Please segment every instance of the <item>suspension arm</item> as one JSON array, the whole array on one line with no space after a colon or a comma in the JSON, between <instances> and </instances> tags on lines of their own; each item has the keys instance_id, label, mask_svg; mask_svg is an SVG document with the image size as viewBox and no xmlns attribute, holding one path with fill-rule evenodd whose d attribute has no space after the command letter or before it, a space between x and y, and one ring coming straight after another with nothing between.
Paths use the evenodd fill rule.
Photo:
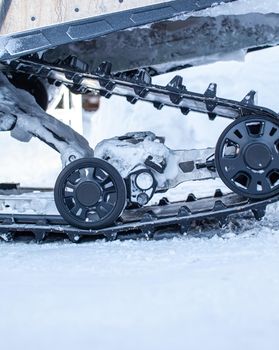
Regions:
<instances>
[{"instance_id":1,"label":"suspension arm","mask_svg":"<svg viewBox=\"0 0 279 350\"><path fill-rule=\"evenodd\" d=\"M10 131L12 137L23 142L28 142L32 137L36 137L60 153L63 167L71 161L75 159L93 156L93 151L86 139L71 128L47 113L37 104L33 96L26 91L16 88L7 78L4 74L0 72L0 131Z\"/></svg>"}]
</instances>

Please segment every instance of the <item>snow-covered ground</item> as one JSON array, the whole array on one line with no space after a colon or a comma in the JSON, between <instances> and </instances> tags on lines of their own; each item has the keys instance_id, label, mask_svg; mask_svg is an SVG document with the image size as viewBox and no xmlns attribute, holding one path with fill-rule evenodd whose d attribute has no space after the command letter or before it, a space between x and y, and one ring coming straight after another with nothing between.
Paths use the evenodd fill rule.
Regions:
<instances>
[{"instance_id":1,"label":"snow-covered ground","mask_svg":"<svg viewBox=\"0 0 279 350\"><path fill-rule=\"evenodd\" d=\"M263 224L248 222L240 235L228 234L227 238L216 237L209 239L186 238L156 241L131 241L107 243L102 241L78 245L66 243L53 243L41 245L29 244L0 244L0 313L0 330L1 348L6 350L29 349L94 349L98 350L109 349L148 349L152 350L173 349L211 350L222 349L278 349L279 343L278 329L279 325L279 223L274 211Z\"/></svg>"},{"instance_id":2,"label":"snow-covered ground","mask_svg":"<svg viewBox=\"0 0 279 350\"><path fill-rule=\"evenodd\" d=\"M31 349L123 349L269 349L279 349L279 218L276 204L270 208L266 217L260 224L247 219L238 230L226 229L222 238L216 236L210 239L187 237L156 241L95 242L73 245L68 242L50 243L41 245L21 243L0 243L0 345L3 350ZM216 138L227 122L219 119L213 123L202 116L195 114L185 117L169 108L158 111L142 103L132 106L116 98L102 101L100 110L94 115L90 140L93 146L102 139L136 130L149 130L166 137L167 146L175 148L196 147L215 145ZM219 96L241 100L252 87L259 92L259 104L279 111L278 93L279 79L279 47L248 55L245 62L225 62L186 70L182 72L188 89L203 92L211 81L217 82L219 86ZM1 182L20 182L24 185L52 186L60 168L59 157L35 139L29 144L22 144L1 133L0 144L1 169L0 174ZM162 85L172 78L171 74L154 79Z\"/></svg>"}]
</instances>

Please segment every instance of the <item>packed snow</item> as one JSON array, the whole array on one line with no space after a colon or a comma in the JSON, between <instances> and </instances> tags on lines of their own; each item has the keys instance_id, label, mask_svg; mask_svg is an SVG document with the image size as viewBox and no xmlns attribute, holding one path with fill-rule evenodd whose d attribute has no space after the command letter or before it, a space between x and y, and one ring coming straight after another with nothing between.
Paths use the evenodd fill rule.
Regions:
<instances>
[{"instance_id":1,"label":"packed snow","mask_svg":"<svg viewBox=\"0 0 279 350\"><path fill-rule=\"evenodd\" d=\"M178 349L254 349L278 349L279 343L278 329L279 325L279 280L278 276L279 260L279 241L278 220L262 226L250 223L239 236L230 236L226 239L216 237L209 239L178 239L155 241L98 242L79 245L64 243L53 243L41 245L29 244L2 244L0 251L1 294L0 307L1 313L0 324L1 348L6 350L29 349L97 349Z\"/></svg>"},{"instance_id":2,"label":"packed snow","mask_svg":"<svg viewBox=\"0 0 279 350\"><path fill-rule=\"evenodd\" d=\"M193 16L207 16L230 15L240 15L250 13L260 13L264 14L273 13L279 13L279 4L277 0L240 0L236 1L233 1L229 3L224 3L217 6L213 6L209 8L199 11L193 13Z\"/></svg>"},{"instance_id":3,"label":"packed snow","mask_svg":"<svg viewBox=\"0 0 279 350\"><path fill-rule=\"evenodd\" d=\"M150 241L134 240L109 242L99 241L77 245L64 241L43 244L11 243L0 242L0 333L1 349L7 350L28 349L92 349L96 350L113 349L194 349L254 349L278 350L279 344L279 225L277 205L272 205L262 223L247 218L243 221L237 221L222 231L208 227L202 228L197 235ZM117 98L102 100L100 110L92 116L92 126L86 132L92 147L103 139L137 130L149 130L166 137L167 146L173 148L188 148L214 146L217 137L228 121L219 119L212 123L204 116L193 113L186 117L169 108L158 111L142 103L132 106ZM241 100L251 88L259 92L258 103L278 111L279 47L249 54L244 62L225 62L186 70L181 73L189 90L204 92L210 82L218 82L219 96ZM60 168L59 155L35 139L28 143L18 143L7 135L0 134L1 182L20 182L24 185L41 186L52 186ZM157 83L164 84L170 80L172 73L155 79ZM196 190L205 191L205 184L196 184Z\"/></svg>"}]
</instances>

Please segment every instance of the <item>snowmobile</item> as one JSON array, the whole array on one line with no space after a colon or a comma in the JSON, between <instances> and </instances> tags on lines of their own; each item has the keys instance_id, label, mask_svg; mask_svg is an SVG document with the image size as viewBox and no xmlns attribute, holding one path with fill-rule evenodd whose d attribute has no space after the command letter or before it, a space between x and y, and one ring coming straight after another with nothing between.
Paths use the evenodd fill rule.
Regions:
<instances>
[{"instance_id":1,"label":"snowmobile","mask_svg":"<svg viewBox=\"0 0 279 350\"><path fill-rule=\"evenodd\" d=\"M216 84L210 83L204 94L189 91L183 83L182 77L176 74L166 87L152 84L152 76L223 59L243 56L250 51L261 49L279 44L279 13L266 9L255 1L255 9L247 8L244 0L229 0L171 1L153 0L131 1L119 0L66 2L58 1L1 1L0 52L0 131L8 131L18 140L27 142L33 137L37 137L61 154L63 169L57 179L54 190L55 203L61 216L44 216L12 214L8 215L0 214L0 232L32 231L40 241L49 232L64 232L74 241L85 235L102 235L111 239L122 233L136 232L151 237L157 229L168 226L177 226L185 234L192 221L215 217L222 225L232 214L251 210L258 220L264 216L266 206L279 199L279 122L277 112L255 105L255 91L251 91L240 101L218 98ZM47 113L50 95L63 84L76 94L97 93L106 98L116 95L124 97L131 105L143 100L159 110L166 106L179 109L184 116L194 111L206 114L213 122L217 116L231 119L232 123L222 132L215 147L198 150L171 150L164 143L164 138L149 132L135 132L103 141L93 150L82 136ZM197 200L192 193L183 201L171 203L164 197L158 204L148 205L155 193L163 193L185 181L212 179L219 176L231 192L225 195L217 189L212 197Z\"/></svg>"}]
</instances>

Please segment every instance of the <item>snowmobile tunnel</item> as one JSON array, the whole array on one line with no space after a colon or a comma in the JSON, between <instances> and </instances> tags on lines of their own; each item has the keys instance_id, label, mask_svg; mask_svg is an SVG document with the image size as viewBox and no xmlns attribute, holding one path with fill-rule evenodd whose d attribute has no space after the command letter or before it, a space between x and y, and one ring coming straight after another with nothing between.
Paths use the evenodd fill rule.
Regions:
<instances>
[{"instance_id":1,"label":"snowmobile tunnel","mask_svg":"<svg viewBox=\"0 0 279 350\"><path fill-rule=\"evenodd\" d=\"M120 30L143 25L156 21L165 20L186 13L203 9L220 3L221 1L207 0L191 0L187 1L181 0L172 1L152 0L143 0L139 2L138 0L102 0L94 1L82 0L76 1L70 0L66 2L59 0L27 0L23 1L19 0L2 0L0 3L0 56L1 60L9 59L72 42L92 39L100 36ZM223 0L222 2L230 2L235 0Z\"/></svg>"}]
</instances>

